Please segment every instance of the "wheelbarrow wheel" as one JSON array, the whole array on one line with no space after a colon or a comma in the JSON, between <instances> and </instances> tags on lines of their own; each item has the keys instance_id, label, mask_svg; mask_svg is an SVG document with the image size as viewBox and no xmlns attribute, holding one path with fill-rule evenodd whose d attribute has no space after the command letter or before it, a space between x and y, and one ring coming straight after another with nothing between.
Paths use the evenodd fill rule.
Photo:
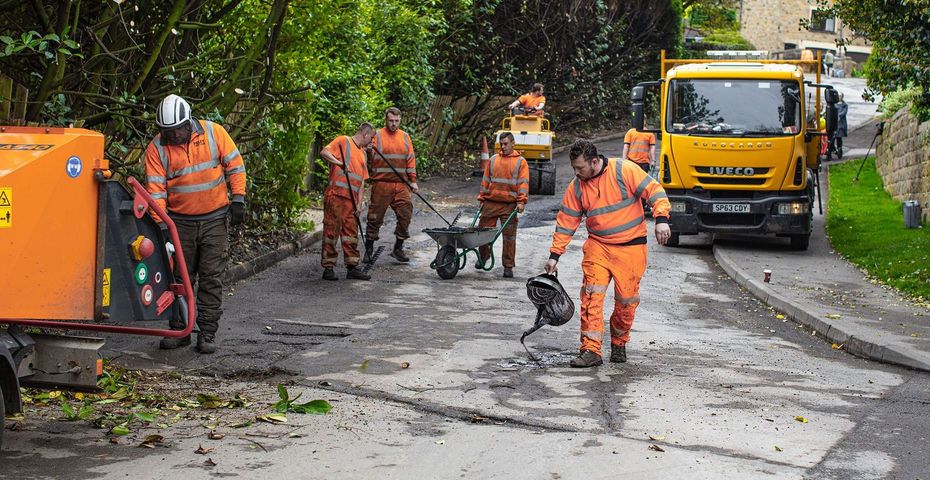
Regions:
<instances>
[{"instance_id":1,"label":"wheelbarrow wheel","mask_svg":"<svg viewBox=\"0 0 930 480\"><path fill-rule=\"evenodd\" d=\"M436 270L441 279L453 279L457 274L459 270L459 263L456 257L456 250L454 246L450 245L442 246L436 256Z\"/></svg>"}]
</instances>

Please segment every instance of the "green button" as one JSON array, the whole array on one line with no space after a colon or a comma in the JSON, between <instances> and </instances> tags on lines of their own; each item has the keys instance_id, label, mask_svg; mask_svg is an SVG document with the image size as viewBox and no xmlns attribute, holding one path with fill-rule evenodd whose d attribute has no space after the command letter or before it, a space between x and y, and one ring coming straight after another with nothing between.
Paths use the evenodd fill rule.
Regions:
<instances>
[{"instance_id":1,"label":"green button","mask_svg":"<svg viewBox=\"0 0 930 480\"><path fill-rule=\"evenodd\" d=\"M135 272L135 276L136 282L140 285L145 284L148 276L148 271L146 266L143 262L137 265Z\"/></svg>"}]
</instances>

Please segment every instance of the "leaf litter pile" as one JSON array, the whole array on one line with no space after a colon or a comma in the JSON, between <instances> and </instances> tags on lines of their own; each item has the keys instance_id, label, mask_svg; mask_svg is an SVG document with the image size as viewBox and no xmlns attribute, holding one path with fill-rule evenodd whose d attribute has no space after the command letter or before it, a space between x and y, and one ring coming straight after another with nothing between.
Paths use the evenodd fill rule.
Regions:
<instances>
[{"instance_id":1,"label":"leaf litter pile","mask_svg":"<svg viewBox=\"0 0 930 480\"><path fill-rule=\"evenodd\" d=\"M182 375L174 372L150 372L125 370L108 365L98 383L98 390L92 393L26 388L20 389L25 412L7 417L11 430L22 430L30 420L85 422L98 429L115 444L133 444L145 448L170 447L170 439L203 437L209 440L222 440L227 434L217 430L247 434L247 427L269 424L278 425L288 423L287 413L306 414L325 414L333 408L328 401L319 399L298 403L299 394L292 397L284 385L278 385L276 391L269 385L267 391L256 391L255 385L235 384L212 378ZM273 437L299 437L298 427ZM213 448L202 448L194 453L205 454L211 452ZM241 392L248 390L250 397Z\"/></svg>"}]
</instances>

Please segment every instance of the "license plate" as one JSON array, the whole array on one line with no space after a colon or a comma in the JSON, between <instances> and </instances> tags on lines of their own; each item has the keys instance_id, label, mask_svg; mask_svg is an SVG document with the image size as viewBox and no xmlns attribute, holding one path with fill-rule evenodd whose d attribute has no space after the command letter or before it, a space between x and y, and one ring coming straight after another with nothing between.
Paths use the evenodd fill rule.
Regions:
<instances>
[{"instance_id":1,"label":"license plate","mask_svg":"<svg viewBox=\"0 0 930 480\"><path fill-rule=\"evenodd\" d=\"M750 204L739 204L721 203L719 204L713 204L713 213L750 213Z\"/></svg>"}]
</instances>

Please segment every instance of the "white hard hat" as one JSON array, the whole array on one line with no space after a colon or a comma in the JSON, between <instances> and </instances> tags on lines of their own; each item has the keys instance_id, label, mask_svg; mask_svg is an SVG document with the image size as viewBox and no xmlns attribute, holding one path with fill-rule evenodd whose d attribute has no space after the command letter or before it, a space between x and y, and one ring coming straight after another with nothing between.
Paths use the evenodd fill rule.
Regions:
<instances>
[{"instance_id":1,"label":"white hard hat","mask_svg":"<svg viewBox=\"0 0 930 480\"><path fill-rule=\"evenodd\" d=\"M172 94L164 98L158 106L156 116L156 122L159 127L164 128L171 128L179 126L191 120L191 111L189 103L179 96Z\"/></svg>"}]
</instances>

